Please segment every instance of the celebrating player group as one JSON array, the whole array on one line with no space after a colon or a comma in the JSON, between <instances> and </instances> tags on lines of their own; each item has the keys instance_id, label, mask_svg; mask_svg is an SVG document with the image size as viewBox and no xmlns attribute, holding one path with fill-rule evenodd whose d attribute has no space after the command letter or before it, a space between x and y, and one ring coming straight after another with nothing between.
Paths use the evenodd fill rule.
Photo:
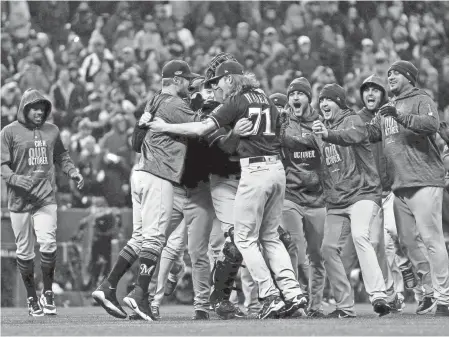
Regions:
<instances>
[{"instance_id":1,"label":"celebrating player group","mask_svg":"<svg viewBox=\"0 0 449 337\"><path fill-rule=\"evenodd\" d=\"M133 149L142 155L130 178L133 209L133 235L122 250L109 275L91 295L111 316L124 319L129 316L116 298L117 283L136 261L139 266L134 288L122 301L133 311L128 318L151 321L161 319L159 307L163 296L172 294L185 267L182 258L186 247L191 258L194 299L194 320L207 320L212 309L221 319L246 318L262 319L291 317L298 314L312 318L357 318L357 313L348 273L358 262L373 311L381 317L404 310L404 289L413 289L418 303L416 313L420 315L434 311L436 316L449 316L449 262L442 229L443 198L447 197L444 162L435 140L437 132L449 144L447 123L440 123L436 105L426 93L415 86L418 69L411 62L399 61L392 64L385 79L374 75L367 77L359 89L364 108L358 113L347 107L345 89L335 83L325 85L317 97L313 97L310 82L304 76L293 80L284 92L266 96L253 74L247 73L231 54L221 53L212 60L204 76L192 73L188 64L180 60L172 60L163 66L161 90L148 102L135 127L132 139ZM61 164L63 170L82 187L83 179L74 166L62 144L57 127L45 122L52 105L36 91L25 91L17 121L2 129L1 173L8 186L9 207L17 245L18 265L27 289L30 315L56 314L51 286L55 265L56 205L54 195L54 162ZM33 277L34 245L33 228L40 246L44 286L42 297L37 297ZM322 304L326 275L336 302L336 309L328 314L323 311ZM245 299L243 311L233 295L238 273ZM312 99L319 101L317 111L311 106ZM387 84L393 97L387 95Z\"/></svg>"}]
</instances>

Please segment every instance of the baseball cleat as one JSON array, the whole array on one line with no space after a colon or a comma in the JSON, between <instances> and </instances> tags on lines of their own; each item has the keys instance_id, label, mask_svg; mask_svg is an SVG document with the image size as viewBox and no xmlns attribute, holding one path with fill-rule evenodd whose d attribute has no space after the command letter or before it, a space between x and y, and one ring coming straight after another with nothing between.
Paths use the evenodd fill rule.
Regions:
<instances>
[{"instance_id":1,"label":"baseball cleat","mask_svg":"<svg viewBox=\"0 0 449 337\"><path fill-rule=\"evenodd\" d=\"M386 303L385 299L377 299L373 301L373 308L375 312L379 314L379 318L380 317L387 315L391 312L391 308L387 302Z\"/></svg>"},{"instance_id":2,"label":"baseball cleat","mask_svg":"<svg viewBox=\"0 0 449 337\"><path fill-rule=\"evenodd\" d=\"M143 319L147 321L152 321L157 320L152 314L149 306L147 293L145 294L140 286L136 285L134 289L123 299L124 303Z\"/></svg>"},{"instance_id":3,"label":"baseball cleat","mask_svg":"<svg viewBox=\"0 0 449 337\"><path fill-rule=\"evenodd\" d=\"M116 289L111 288L109 282L106 281L99 286L92 294L92 296L96 302L104 308L106 312L114 317L124 319L127 317L127 313L125 311L121 306L118 301L116 297Z\"/></svg>"},{"instance_id":4,"label":"baseball cleat","mask_svg":"<svg viewBox=\"0 0 449 337\"><path fill-rule=\"evenodd\" d=\"M56 307L54 301L54 294L52 291L48 290L41 294L41 296L39 299L40 305L42 308L45 315L56 315Z\"/></svg>"},{"instance_id":5,"label":"baseball cleat","mask_svg":"<svg viewBox=\"0 0 449 337\"><path fill-rule=\"evenodd\" d=\"M247 315L237 306L235 306L235 317L238 318L245 318Z\"/></svg>"},{"instance_id":6,"label":"baseball cleat","mask_svg":"<svg viewBox=\"0 0 449 337\"><path fill-rule=\"evenodd\" d=\"M437 307L435 314L436 317L449 317L449 307L446 305L444 305L438 304Z\"/></svg>"},{"instance_id":7,"label":"baseball cleat","mask_svg":"<svg viewBox=\"0 0 449 337\"><path fill-rule=\"evenodd\" d=\"M195 313L193 317L192 316L192 320L209 320L209 313L205 311L201 310L195 310Z\"/></svg>"},{"instance_id":8,"label":"baseball cleat","mask_svg":"<svg viewBox=\"0 0 449 337\"><path fill-rule=\"evenodd\" d=\"M323 317L326 318L340 318L338 319L347 318L354 318L357 316L349 314L342 310L338 309L336 309L336 310L332 312L325 316Z\"/></svg>"},{"instance_id":9,"label":"baseball cleat","mask_svg":"<svg viewBox=\"0 0 449 337\"><path fill-rule=\"evenodd\" d=\"M33 297L29 297L27 300L28 308L28 312L30 316L36 317L40 317L44 316L44 313L39 304L37 299Z\"/></svg>"},{"instance_id":10,"label":"baseball cleat","mask_svg":"<svg viewBox=\"0 0 449 337\"><path fill-rule=\"evenodd\" d=\"M420 301L417 309L416 312L419 315L425 314L433 310L433 309L436 305L437 304L435 299L432 297L424 297L423 301Z\"/></svg>"},{"instance_id":11,"label":"baseball cleat","mask_svg":"<svg viewBox=\"0 0 449 337\"><path fill-rule=\"evenodd\" d=\"M233 304L229 301L227 300L223 300L215 305L215 311L220 318L225 320L234 318L236 309Z\"/></svg>"},{"instance_id":12,"label":"baseball cleat","mask_svg":"<svg viewBox=\"0 0 449 337\"><path fill-rule=\"evenodd\" d=\"M129 320L143 320L143 318L137 314L135 313L133 313L128 316Z\"/></svg>"},{"instance_id":13,"label":"baseball cleat","mask_svg":"<svg viewBox=\"0 0 449 337\"><path fill-rule=\"evenodd\" d=\"M325 318L326 316L323 312L322 310L308 310L307 315L308 318Z\"/></svg>"},{"instance_id":14,"label":"baseball cleat","mask_svg":"<svg viewBox=\"0 0 449 337\"><path fill-rule=\"evenodd\" d=\"M404 298L404 297L401 293L397 293L394 300L393 301L388 303L391 308L391 312L394 313L402 312L405 307Z\"/></svg>"},{"instance_id":15,"label":"baseball cleat","mask_svg":"<svg viewBox=\"0 0 449 337\"><path fill-rule=\"evenodd\" d=\"M305 308L307 306L308 302L307 296L303 294L301 294L289 301L285 301L285 305L283 309L280 310L278 314L280 318L284 318L289 317L294 314L297 310L301 308Z\"/></svg>"},{"instance_id":16,"label":"baseball cleat","mask_svg":"<svg viewBox=\"0 0 449 337\"><path fill-rule=\"evenodd\" d=\"M262 309L259 313L259 319L274 318L279 317L279 313L286 305L279 295L273 295L266 298L265 298Z\"/></svg>"},{"instance_id":17,"label":"baseball cleat","mask_svg":"<svg viewBox=\"0 0 449 337\"><path fill-rule=\"evenodd\" d=\"M160 320L161 316L160 317L159 307L157 306L152 306L150 307L151 311L151 312L153 316L156 320Z\"/></svg>"}]
</instances>

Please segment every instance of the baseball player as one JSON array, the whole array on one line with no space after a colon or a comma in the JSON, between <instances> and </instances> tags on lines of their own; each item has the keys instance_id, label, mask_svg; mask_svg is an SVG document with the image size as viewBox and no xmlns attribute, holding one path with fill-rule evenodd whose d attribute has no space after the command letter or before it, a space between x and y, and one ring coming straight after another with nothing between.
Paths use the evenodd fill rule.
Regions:
<instances>
[{"instance_id":1,"label":"baseball player","mask_svg":"<svg viewBox=\"0 0 449 337\"><path fill-rule=\"evenodd\" d=\"M432 281L434 289L434 297L426 296L418 306L418 312L423 313L431 311L437 305L436 316L449 316L449 266L448 255L445 245L442 227L442 205L445 171L439 150L435 142L435 135L439 128L439 118L436 105L426 92L415 87L418 74L417 68L410 62L401 60L392 64L388 71L388 82L390 89L394 96L390 103L380 107L378 115L367 126L371 141L382 141L387 165L387 171L392 173L392 190L395 195L394 204L394 213L400 241L408 251L408 255L416 270L418 261L414 260L414 254L410 250L418 250L415 239L418 232L424 243L429 258Z\"/></svg>"},{"instance_id":2,"label":"baseball player","mask_svg":"<svg viewBox=\"0 0 449 337\"><path fill-rule=\"evenodd\" d=\"M290 233L293 243L289 252L295 272L298 276L298 265L304 265L306 259L305 246L309 255L311 271L310 284L310 295L308 316L318 318L324 316L321 305L325 281L325 272L321 250L324 233L324 225L326 214L323 191L320 174L322 165L320 151L318 146L309 146L292 142L291 138L307 133L312 135L312 125L314 121L319 120L319 115L311 106L311 86L307 79L301 77L292 81L287 90L288 105L285 107L288 115L287 121L281 126L283 162L286 172L286 193L283 208L283 216L282 227Z\"/></svg>"},{"instance_id":3,"label":"baseball player","mask_svg":"<svg viewBox=\"0 0 449 337\"><path fill-rule=\"evenodd\" d=\"M381 193L380 180L376 168L367 133L361 118L346 106L345 90L335 83L324 86L319 96L319 105L325 119L324 123L318 120L314 121L312 127L313 131L322 137L323 141L321 151L324 160L323 181L326 198L327 210L322 250L325 266L337 305L336 310L328 315L332 317L349 318L356 316L351 286L342 263L340 253L351 232L361 269L366 290L369 295L374 311L381 316L388 314L392 308L387 304L395 298L387 298L385 282L374 247L383 239L383 223L380 216Z\"/></svg>"},{"instance_id":4,"label":"baseball player","mask_svg":"<svg viewBox=\"0 0 449 337\"><path fill-rule=\"evenodd\" d=\"M402 294L404 291L404 281L400 270L404 270L407 288L414 288L417 284L413 272L407 270L410 261L404 254L400 246L394 217L393 206L394 195L391 190L392 180L391 174L386 169L386 160L382 153L384 145L380 142L370 144L381 180L382 190L382 206L385 234L385 249L380 246L377 250L379 261L383 261L388 262L389 268L383 263L380 264L384 274L387 289L391 288L393 283L396 288L397 297L394 303L389 303L392 308L401 311L404 306L404 298ZM386 103L388 99L387 92L384 86L384 81L376 75L370 75L363 83L360 88L360 93L364 107L358 114L364 123L370 123L375 116L381 106ZM419 235L417 235L415 241L417 248L410 251L411 253L420 252L414 258L418 263L419 269L417 273L422 276L425 287L428 291L432 292L432 285L430 275L430 266L428 261L421 252L425 247ZM415 294L420 302L423 298L422 286L418 285L415 289Z\"/></svg>"},{"instance_id":5,"label":"baseball player","mask_svg":"<svg viewBox=\"0 0 449 337\"><path fill-rule=\"evenodd\" d=\"M61 140L59 129L54 125L46 122L52 108L51 102L42 95L38 90L28 89L23 94L17 114L17 120L1 130L1 174L7 185L8 201L12 228L15 236L16 244L17 263L27 292L28 310L30 316L56 315L56 310L52 288L56 259L56 250L57 206L55 196L56 187L55 182L55 162L61 167L63 172L76 182L79 189L83 187L84 183L83 177L79 174ZM34 276L34 249L36 238L40 247L43 282L43 289L40 298L37 297Z\"/></svg>"},{"instance_id":6,"label":"baseball player","mask_svg":"<svg viewBox=\"0 0 449 337\"><path fill-rule=\"evenodd\" d=\"M243 257L251 275L259 287L259 297L265 300L259 315L260 320L276 315L287 306L287 312L293 312L307 304L307 300L295 278L294 272L287 252L279 237L277 230L281 222L281 208L285 191L285 172L279 157L280 145L276 134L278 111L271 101L258 90L258 83L252 75L244 75L242 66L236 61L226 61L218 66L215 77L210 80L223 91L224 103L218 107L202 122L179 124L170 124L158 119L148 125L155 131L194 137L203 136L226 125L234 126L242 117L250 120L247 126L249 137L243 132L237 148L241 167L241 176L234 204L235 232L234 241ZM257 244L260 243L268 263L285 300L281 298L279 290L275 286L268 267Z\"/></svg>"},{"instance_id":7,"label":"baseball player","mask_svg":"<svg viewBox=\"0 0 449 337\"><path fill-rule=\"evenodd\" d=\"M258 298L256 286L247 268L240 268L243 262L243 258L236 247L231 237L225 241L223 236L219 237L215 235L210 238L212 251L221 253L213 257L214 265L211 276L212 286L210 301L219 317L225 319L245 316L239 308L230 301L231 294L239 269L241 278L243 292L245 296L245 302L250 314L258 313L261 307ZM226 238L234 225L234 202L240 178L240 165L234 154L238 138L231 128L227 126L215 131L205 137L211 147L211 166L210 177L212 198L216 215L221 225L221 229L215 228L215 232L225 233ZM223 92L218 86L212 85L206 81L203 87L212 88L214 95L214 100L206 101L201 111L202 117L207 117L213 110L223 102ZM206 71L206 79L214 78L217 67L222 63L228 60L236 60L230 53L220 53L211 60ZM239 122L234 128L240 127Z\"/></svg>"},{"instance_id":8,"label":"baseball player","mask_svg":"<svg viewBox=\"0 0 449 337\"><path fill-rule=\"evenodd\" d=\"M136 183L135 200L137 204L135 213L140 213L142 221L142 244L139 254L139 271L136 284L133 290L124 298L124 302L136 313L144 319L149 321L154 320L148 306L148 287L166 240L166 235L180 224L182 217L177 215L183 213L185 204L186 190L181 184L187 148L187 141L182 138L146 132L141 149L142 154L138 165L133 175ZM151 115L155 115L171 122L186 122L192 118L193 112L184 100L188 95L188 87L191 79L199 76L192 73L187 63L179 60L174 60L165 64L162 70L162 89L148 104L145 110ZM159 200L155 204L154 200ZM137 256L137 251L133 251Z\"/></svg>"}]
</instances>

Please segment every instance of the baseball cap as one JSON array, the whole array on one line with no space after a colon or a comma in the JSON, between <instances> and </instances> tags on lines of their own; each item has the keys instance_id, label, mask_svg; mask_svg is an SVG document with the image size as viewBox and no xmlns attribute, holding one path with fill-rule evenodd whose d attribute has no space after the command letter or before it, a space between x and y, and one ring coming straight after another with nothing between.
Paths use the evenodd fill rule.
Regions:
<instances>
[{"instance_id":1,"label":"baseball cap","mask_svg":"<svg viewBox=\"0 0 449 337\"><path fill-rule=\"evenodd\" d=\"M223 77L227 75L235 74L236 75L243 75L244 71L243 67L239 62L230 60L224 62L218 66L215 72L215 77L212 78L207 81L210 83L216 83Z\"/></svg>"},{"instance_id":2,"label":"baseball cap","mask_svg":"<svg viewBox=\"0 0 449 337\"><path fill-rule=\"evenodd\" d=\"M181 77L188 79L192 79L201 76L198 74L192 73L189 66L185 61L179 60L174 60L167 62L164 66L162 70L162 78L172 78L176 76Z\"/></svg>"}]
</instances>

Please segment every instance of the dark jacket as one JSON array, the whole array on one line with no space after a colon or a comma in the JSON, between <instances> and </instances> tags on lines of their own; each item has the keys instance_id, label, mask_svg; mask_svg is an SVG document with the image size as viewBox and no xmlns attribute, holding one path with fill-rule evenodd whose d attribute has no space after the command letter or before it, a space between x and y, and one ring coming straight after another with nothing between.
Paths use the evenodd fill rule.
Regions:
<instances>
[{"instance_id":1,"label":"dark jacket","mask_svg":"<svg viewBox=\"0 0 449 337\"><path fill-rule=\"evenodd\" d=\"M319 119L319 114L311 108L312 113L308 116L300 119L291 112L289 114L289 121L285 128L285 132L282 141L282 145L281 152L286 174L286 186L285 199L289 200L299 205L311 207L324 207L324 197L322 183L322 164L320 146L321 140L313 135L311 127L314 121ZM295 140L297 136L301 137L310 136L311 140L311 144L299 143Z\"/></svg>"},{"instance_id":2,"label":"dark jacket","mask_svg":"<svg viewBox=\"0 0 449 337\"><path fill-rule=\"evenodd\" d=\"M145 171L172 182L181 183L181 179L184 172L185 163L185 159L187 151L187 138L162 133L146 132L141 148L141 157L139 162L136 167L136 171ZM191 122L193 118L194 113L185 101L178 97L163 93L154 96L148 103L145 109L151 112L154 117L158 117L169 123L174 123L172 124Z\"/></svg>"},{"instance_id":3,"label":"dark jacket","mask_svg":"<svg viewBox=\"0 0 449 337\"><path fill-rule=\"evenodd\" d=\"M361 118L352 109L347 109L340 112L339 116L333 122L324 121L328 131L328 137L324 141L322 151L324 158L324 188L326 196L327 208L342 208L347 207L361 200L372 200L381 206L381 192L380 179L377 171L366 128Z\"/></svg>"},{"instance_id":4,"label":"dark jacket","mask_svg":"<svg viewBox=\"0 0 449 337\"><path fill-rule=\"evenodd\" d=\"M381 180L382 188L383 192L388 193L391 191L391 186L393 180L387 169L386 159L383 153L383 145L380 141L375 143L371 143L371 147L376 164L377 169ZM386 103L388 99L387 92L384 86L384 83L381 78L376 75L372 75L366 79L363 83L360 88L360 97L363 102L363 91L366 86L370 84L374 84L378 87L383 91L383 95L382 100L380 106ZM364 123L370 123L377 113L378 109L374 111L370 111L365 107L357 113L361 118Z\"/></svg>"},{"instance_id":5,"label":"dark jacket","mask_svg":"<svg viewBox=\"0 0 449 337\"><path fill-rule=\"evenodd\" d=\"M393 177L392 190L396 191L403 188L433 186L444 187L444 169L440 152L434 139L439 128L439 117L435 104L424 90L414 88L394 98L391 103L395 106L399 114L398 118L376 116L367 127L371 142L382 141L383 150L386 160L386 169Z\"/></svg>"},{"instance_id":6,"label":"dark jacket","mask_svg":"<svg viewBox=\"0 0 449 337\"><path fill-rule=\"evenodd\" d=\"M51 110L51 102L36 90L32 89L24 92L18 111L17 120L4 128L1 132L1 168L2 178L6 181L8 188L8 209L13 212L26 212L50 204L56 204L55 195L56 188L54 162L60 165L64 173L69 174L76 169L70 157L61 140L58 126L45 122L37 129L27 121L24 111L28 105L41 101L46 103L45 121ZM16 185L17 174L33 178L34 185L29 193Z\"/></svg>"},{"instance_id":7,"label":"dark jacket","mask_svg":"<svg viewBox=\"0 0 449 337\"><path fill-rule=\"evenodd\" d=\"M226 152L220 147L219 143L221 139L226 138L229 140L229 133L232 129L229 127L223 127L209 134L204 137L204 140L209 144L210 148L208 159L210 173L224 177L228 177L232 175L240 176L241 169L239 161L230 161L231 154ZM220 103L218 102L207 102L203 107L198 115L198 119L206 118ZM238 146L238 142L232 145Z\"/></svg>"}]
</instances>

